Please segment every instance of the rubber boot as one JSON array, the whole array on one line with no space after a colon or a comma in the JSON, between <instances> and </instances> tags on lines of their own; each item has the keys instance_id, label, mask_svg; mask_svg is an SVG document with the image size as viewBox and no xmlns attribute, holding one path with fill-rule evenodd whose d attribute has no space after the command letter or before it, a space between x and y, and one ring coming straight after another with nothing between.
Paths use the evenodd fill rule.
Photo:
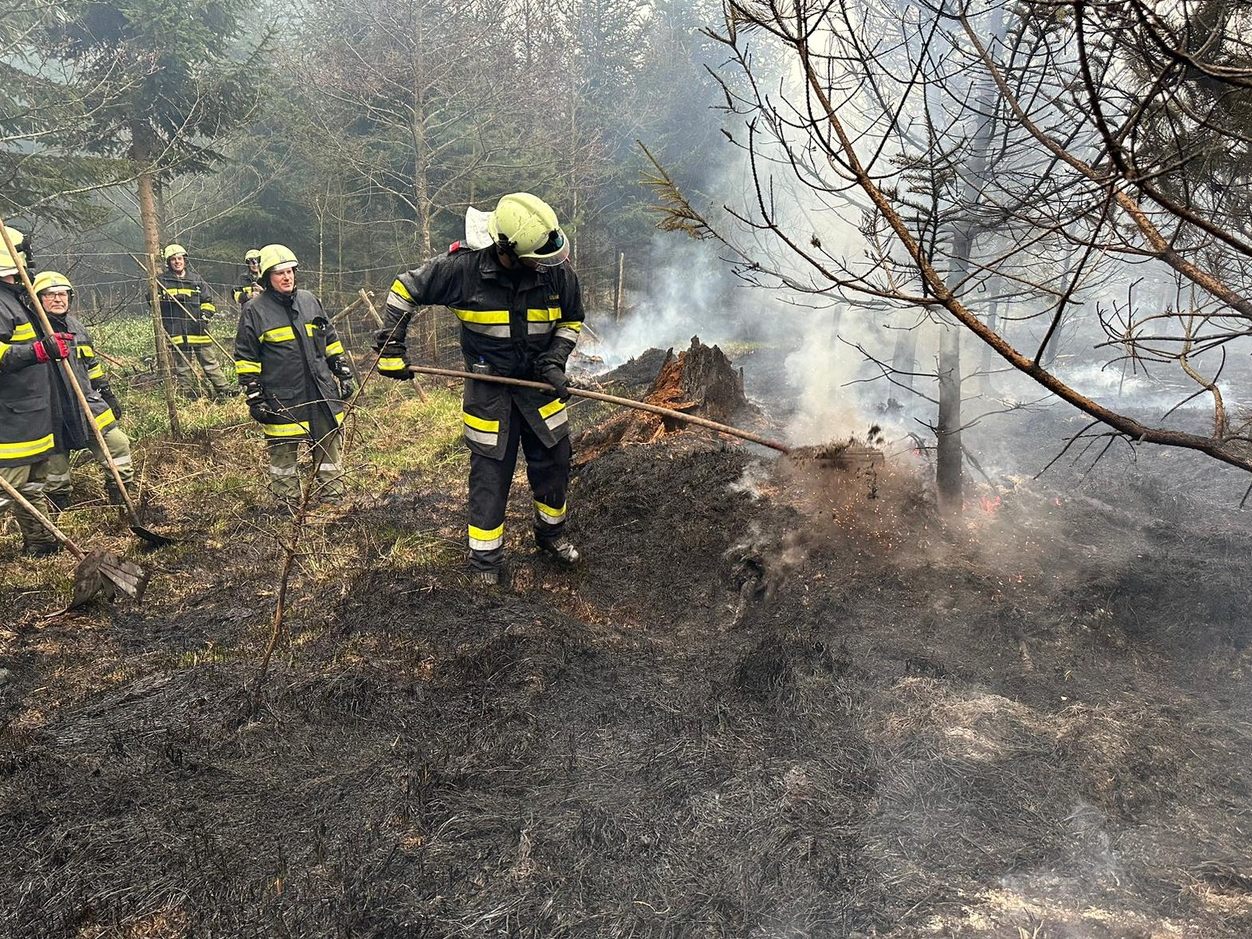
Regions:
<instances>
[{"instance_id":1,"label":"rubber boot","mask_svg":"<svg viewBox=\"0 0 1252 939\"><path fill-rule=\"evenodd\" d=\"M69 508L72 500L72 495L70 491L58 492L52 492L45 490L44 495L51 508L51 514L55 516L61 512Z\"/></svg>"},{"instance_id":2,"label":"rubber boot","mask_svg":"<svg viewBox=\"0 0 1252 939\"><path fill-rule=\"evenodd\" d=\"M26 556L33 557L44 557L53 555L59 553L63 547L60 542L53 540L49 542L26 542L23 547L23 552Z\"/></svg>"},{"instance_id":3,"label":"rubber boot","mask_svg":"<svg viewBox=\"0 0 1252 939\"><path fill-rule=\"evenodd\" d=\"M509 583L509 575L507 566L502 557L492 562L486 562L482 557L471 554L468 573L471 585L486 587L507 587Z\"/></svg>"}]
</instances>

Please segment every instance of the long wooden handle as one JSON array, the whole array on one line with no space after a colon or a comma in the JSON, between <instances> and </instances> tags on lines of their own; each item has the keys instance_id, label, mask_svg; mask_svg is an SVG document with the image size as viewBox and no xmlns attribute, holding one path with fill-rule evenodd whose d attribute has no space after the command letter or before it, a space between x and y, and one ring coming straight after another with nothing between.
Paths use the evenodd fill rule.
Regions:
<instances>
[{"instance_id":1,"label":"long wooden handle","mask_svg":"<svg viewBox=\"0 0 1252 939\"><path fill-rule=\"evenodd\" d=\"M66 381L72 391L101 451L101 455L108 465L126 509L133 523L139 525L138 514L122 479L118 468L106 444L103 433L97 424L86 396L79 384L68 359L58 359L59 363ZM0 217L0 234L12 258L46 336L51 337L54 331L30 280L24 260L17 251L5 225L4 219Z\"/></svg>"},{"instance_id":2,"label":"long wooden handle","mask_svg":"<svg viewBox=\"0 0 1252 939\"><path fill-rule=\"evenodd\" d=\"M80 559L85 557L85 552L29 501L13 486L7 481L0 477L0 486L8 496L20 505L72 552Z\"/></svg>"},{"instance_id":3,"label":"long wooden handle","mask_svg":"<svg viewBox=\"0 0 1252 939\"><path fill-rule=\"evenodd\" d=\"M567 390L574 396L607 402L616 405L644 411L710 429L764 446L785 454L791 452L791 448L780 442L746 431L701 417L631 399L588 390L571 387ZM460 378L551 392L555 392L554 388L547 383L489 375L482 375L461 371L423 366L408 366L411 372Z\"/></svg>"},{"instance_id":4,"label":"long wooden handle","mask_svg":"<svg viewBox=\"0 0 1252 939\"><path fill-rule=\"evenodd\" d=\"M377 311L370 297L363 288L359 290L359 299L364 301L374 318L379 324L381 328L384 324L384 321ZM415 374L412 379L412 384L421 402L426 404L427 398L425 391ZM381 349L378 358L381 358ZM377 365L377 357L374 364Z\"/></svg>"}]
</instances>

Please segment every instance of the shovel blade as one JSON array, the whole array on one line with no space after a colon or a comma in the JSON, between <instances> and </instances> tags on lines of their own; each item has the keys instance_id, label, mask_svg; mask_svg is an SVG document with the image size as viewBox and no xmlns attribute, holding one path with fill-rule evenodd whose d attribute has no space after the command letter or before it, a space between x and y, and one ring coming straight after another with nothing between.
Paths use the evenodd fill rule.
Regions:
<instances>
[{"instance_id":1,"label":"shovel blade","mask_svg":"<svg viewBox=\"0 0 1252 939\"><path fill-rule=\"evenodd\" d=\"M133 521L129 526L132 533L152 547L160 547L176 543L177 539L162 535Z\"/></svg>"},{"instance_id":2,"label":"shovel blade","mask_svg":"<svg viewBox=\"0 0 1252 939\"><path fill-rule=\"evenodd\" d=\"M150 579L150 573L135 563L122 559L108 551L96 550L85 555L76 569L72 599L67 608L71 610L79 608L99 594L111 601L121 595L137 601L141 600Z\"/></svg>"}]
</instances>

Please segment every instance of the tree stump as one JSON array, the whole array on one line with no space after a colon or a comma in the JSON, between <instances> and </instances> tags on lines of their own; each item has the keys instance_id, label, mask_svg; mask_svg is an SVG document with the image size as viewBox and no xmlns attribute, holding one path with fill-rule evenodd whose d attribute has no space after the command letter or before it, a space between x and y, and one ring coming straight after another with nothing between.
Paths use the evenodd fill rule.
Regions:
<instances>
[{"instance_id":1,"label":"tree stump","mask_svg":"<svg viewBox=\"0 0 1252 939\"><path fill-rule=\"evenodd\" d=\"M758 410L745 397L742 374L718 347L705 345L694 336L689 348L675 356L672 349L668 350L657 377L644 397L645 402L685 413L691 413L723 423L733 423L737 415L758 416ZM689 425L649 413L631 410L621 413L585 433L578 443L580 463L623 443L647 443L669 434L691 429Z\"/></svg>"}]
</instances>

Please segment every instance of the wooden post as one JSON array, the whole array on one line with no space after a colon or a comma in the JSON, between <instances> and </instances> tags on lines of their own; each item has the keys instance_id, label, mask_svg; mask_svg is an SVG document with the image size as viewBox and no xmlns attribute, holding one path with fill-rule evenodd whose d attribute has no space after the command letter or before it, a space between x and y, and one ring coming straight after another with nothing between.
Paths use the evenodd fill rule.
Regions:
<instances>
[{"instance_id":1,"label":"wooden post","mask_svg":"<svg viewBox=\"0 0 1252 939\"><path fill-rule=\"evenodd\" d=\"M169 338L165 331L161 317L157 278L156 254L147 254L151 317L152 319L155 349L172 438L178 439L182 437L181 424L177 409L177 403Z\"/></svg>"},{"instance_id":2,"label":"wooden post","mask_svg":"<svg viewBox=\"0 0 1252 939\"><path fill-rule=\"evenodd\" d=\"M140 171L138 177L138 191L141 219L145 241L145 253L148 258L148 270L154 339L154 348L157 358L172 436L176 439L182 437L181 426L178 414L170 347L165 338L165 332L161 321L159 299L157 293L157 255L160 250L157 213L152 175L145 168Z\"/></svg>"},{"instance_id":3,"label":"wooden post","mask_svg":"<svg viewBox=\"0 0 1252 939\"><path fill-rule=\"evenodd\" d=\"M614 305L614 316L615 322L620 323L623 315L624 295L624 253L619 253L619 258Z\"/></svg>"}]
</instances>

